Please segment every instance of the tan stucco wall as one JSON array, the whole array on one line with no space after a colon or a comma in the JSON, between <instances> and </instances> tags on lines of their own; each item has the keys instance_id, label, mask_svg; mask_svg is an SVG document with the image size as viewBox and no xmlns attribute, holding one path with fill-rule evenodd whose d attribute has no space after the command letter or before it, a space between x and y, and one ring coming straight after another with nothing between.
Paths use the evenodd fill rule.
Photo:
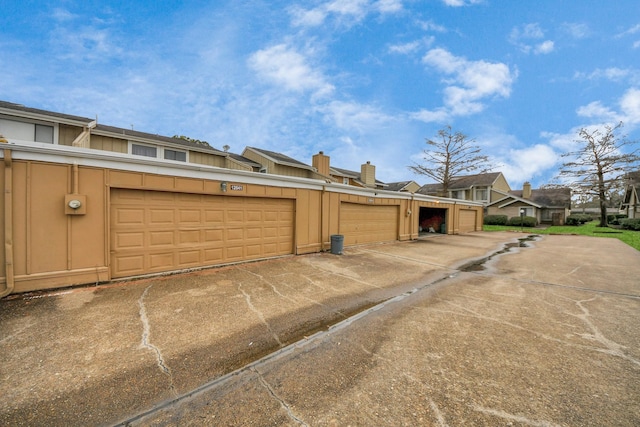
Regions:
<instances>
[{"instance_id":1,"label":"tan stucco wall","mask_svg":"<svg viewBox=\"0 0 640 427\"><path fill-rule=\"evenodd\" d=\"M364 195L322 190L320 185L315 189L293 188L286 186L252 184L228 181L228 188L237 183L240 190L222 192L219 180L185 177L24 160L13 160L12 165L12 180L15 292L22 292L80 284L110 281L110 194L112 188L121 188L202 194L293 199L295 204L294 254L303 254L330 249L330 236L340 231L340 204L346 202L364 205L381 205L396 206L398 211L397 240L415 239L418 235L418 216L419 206L447 208L448 234L457 233L456 220L460 209L478 209L477 231L482 229L482 207L420 201L376 194ZM84 215L69 214L65 206L65 198L77 189L77 194L86 199ZM0 262L0 273L4 282L5 269L4 250ZM0 184L4 189L4 164L0 163ZM1 215L0 219L4 225L4 202L0 199ZM0 236L4 240L4 228L0 226Z\"/></svg>"}]
</instances>

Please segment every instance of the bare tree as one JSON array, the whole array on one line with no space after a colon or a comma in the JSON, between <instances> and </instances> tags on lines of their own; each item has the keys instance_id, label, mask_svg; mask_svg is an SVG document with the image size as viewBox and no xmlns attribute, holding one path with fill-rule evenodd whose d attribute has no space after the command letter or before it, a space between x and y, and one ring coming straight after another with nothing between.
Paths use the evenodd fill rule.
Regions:
<instances>
[{"instance_id":1,"label":"bare tree","mask_svg":"<svg viewBox=\"0 0 640 427\"><path fill-rule=\"evenodd\" d=\"M562 164L558 179L567 178L573 179L572 185L581 187L584 192L598 200L601 214L600 227L607 227L607 203L609 195L619 186L621 177L632 168L640 162L639 149L636 142L627 140L625 136L617 135L624 124L620 121L616 126L604 125L600 128L591 129L583 128L578 133L580 139L574 141L579 145L576 150L561 155L570 160ZM632 151L624 153L626 146L631 146Z\"/></svg>"},{"instance_id":2,"label":"bare tree","mask_svg":"<svg viewBox=\"0 0 640 427\"><path fill-rule=\"evenodd\" d=\"M453 178L462 174L474 172L479 173L490 172L493 168L487 156L481 154L481 148L475 144L475 140L470 138L458 131L454 132L449 125L437 132L435 140L427 139L426 143L430 148L423 151L425 164L415 163L408 168L418 174L425 175L442 184L442 193L446 196Z\"/></svg>"}]
</instances>

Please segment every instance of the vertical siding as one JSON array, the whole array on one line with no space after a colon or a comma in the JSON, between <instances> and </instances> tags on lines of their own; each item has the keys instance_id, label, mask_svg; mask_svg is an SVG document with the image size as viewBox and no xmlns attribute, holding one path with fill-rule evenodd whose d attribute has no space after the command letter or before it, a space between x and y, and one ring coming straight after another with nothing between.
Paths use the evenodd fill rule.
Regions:
<instances>
[{"instance_id":1,"label":"vertical siding","mask_svg":"<svg viewBox=\"0 0 640 427\"><path fill-rule=\"evenodd\" d=\"M91 135L90 140L90 148L95 149L106 151L116 152L121 153L128 153L128 141L126 140L97 135Z\"/></svg>"},{"instance_id":2,"label":"vertical siding","mask_svg":"<svg viewBox=\"0 0 640 427\"><path fill-rule=\"evenodd\" d=\"M61 145L71 146L74 140L82 133L83 129L79 127L61 124L59 126L59 135L58 144Z\"/></svg>"},{"instance_id":3,"label":"vertical siding","mask_svg":"<svg viewBox=\"0 0 640 427\"><path fill-rule=\"evenodd\" d=\"M219 167L225 167L225 161L224 157L219 156L200 152L190 151L189 156L189 162L192 163L205 165Z\"/></svg>"}]
</instances>

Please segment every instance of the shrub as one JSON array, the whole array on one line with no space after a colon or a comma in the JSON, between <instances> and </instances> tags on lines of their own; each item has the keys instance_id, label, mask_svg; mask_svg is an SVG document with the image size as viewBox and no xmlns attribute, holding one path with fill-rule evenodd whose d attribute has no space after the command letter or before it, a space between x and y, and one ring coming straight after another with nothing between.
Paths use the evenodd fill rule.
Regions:
<instances>
[{"instance_id":1,"label":"shrub","mask_svg":"<svg viewBox=\"0 0 640 427\"><path fill-rule=\"evenodd\" d=\"M575 216L579 217L578 218L578 222L579 220L580 224L584 224L588 222L590 222L594 219L590 216L592 215L584 214L579 214Z\"/></svg>"},{"instance_id":2,"label":"shrub","mask_svg":"<svg viewBox=\"0 0 640 427\"><path fill-rule=\"evenodd\" d=\"M620 224L623 229L640 231L640 218L633 218L629 219L621 219Z\"/></svg>"},{"instance_id":3,"label":"shrub","mask_svg":"<svg viewBox=\"0 0 640 427\"><path fill-rule=\"evenodd\" d=\"M506 225L508 220L508 216L506 215L488 215L484 217L484 221L483 221L485 225Z\"/></svg>"},{"instance_id":4,"label":"shrub","mask_svg":"<svg viewBox=\"0 0 640 427\"><path fill-rule=\"evenodd\" d=\"M607 223L609 224L616 225L620 225L621 218L622 219L628 218L626 214L609 214L611 215L607 215Z\"/></svg>"},{"instance_id":5,"label":"shrub","mask_svg":"<svg viewBox=\"0 0 640 427\"><path fill-rule=\"evenodd\" d=\"M537 218L533 217L526 216L524 217L516 216L518 217L513 217L509 218L507 225L511 226L515 226L534 227L537 225Z\"/></svg>"},{"instance_id":6,"label":"shrub","mask_svg":"<svg viewBox=\"0 0 640 427\"><path fill-rule=\"evenodd\" d=\"M590 215L586 214L572 214L566 218L565 221L565 225L574 226L580 225L584 224L593 220L593 219Z\"/></svg>"},{"instance_id":7,"label":"shrub","mask_svg":"<svg viewBox=\"0 0 640 427\"><path fill-rule=\"evenodd\" d=\"M569 215L565 220L565 225L572 226L577 226L581 224L580 219L578 216L579 215Z\"/></svg>"}]
</instances>

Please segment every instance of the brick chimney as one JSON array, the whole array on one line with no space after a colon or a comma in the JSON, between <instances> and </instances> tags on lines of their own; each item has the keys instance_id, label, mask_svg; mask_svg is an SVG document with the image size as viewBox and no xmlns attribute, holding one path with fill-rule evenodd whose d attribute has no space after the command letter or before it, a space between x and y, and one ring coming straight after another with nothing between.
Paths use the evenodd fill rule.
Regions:
<instances>
[{"instance_id":1,"label":"brick chimney","mask_svg":"<svg viewBox=\"0 0 640 427\"><path fill-rule=\"evenodd\" d=\"M530 182L526 181L528 182L524 182L523 186L523 190L522 197L525 199L530 199L531 197L531 186Z\"/></svg>"},{"instance_id":2,"label":"brick chimney","mask_svg":"<svg viewBox=\"0 0 640 427\"><path fill-rule=\"evenodd\" d=\"M365 162L367 163L361 165L361 180L365 185L367 187L375 187L375 166L371 165L370 161Z\"/></svg>"},{"instance_id":3,"label":"brick chimney","mask_svg":"<svg viewBox=\"0 0 640 427\"><path fill-rule=\"evenodd\" d=\"M322 150L317 154L313 155L312 160L312 166L321 174L326 176L330 176L330 157L325 155Z\"/></svg>"}]
</instances>

